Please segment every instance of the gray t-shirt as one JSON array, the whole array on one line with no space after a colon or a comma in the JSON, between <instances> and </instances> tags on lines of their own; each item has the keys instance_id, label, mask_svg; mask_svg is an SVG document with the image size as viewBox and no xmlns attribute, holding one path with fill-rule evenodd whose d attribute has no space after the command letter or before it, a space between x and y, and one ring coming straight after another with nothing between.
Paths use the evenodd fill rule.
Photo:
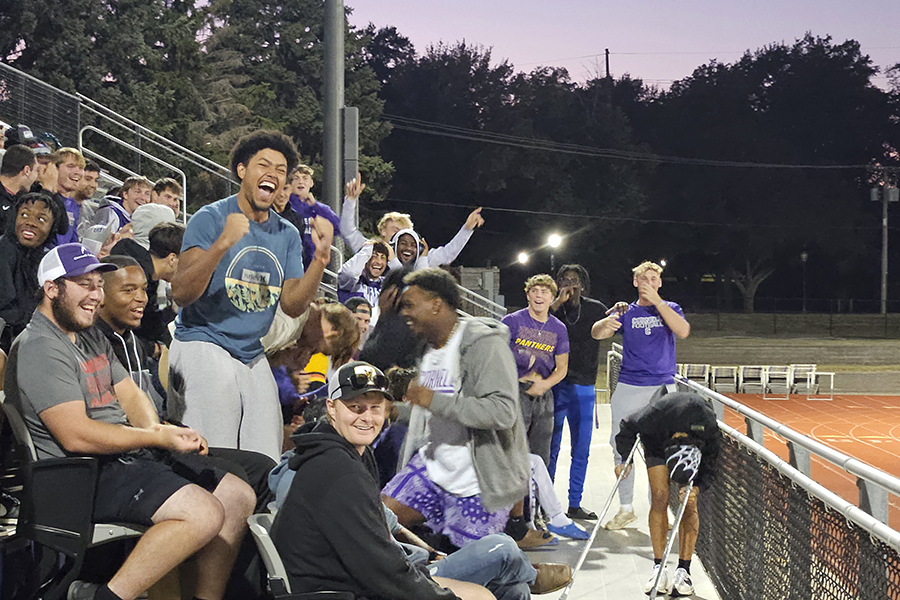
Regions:
<instances>
[{"instance_id":1,"label":"gray t-shirt","mask_svg":"<svg viewBox=\"0 0 900 600\"><path fill-rule=\"evenodd\" d=\"M128 373L118 360L109 342L103 334L94 327L78 333L74 344L58 326L40 312L36 311L24 332L14 341L9 358L5 378L6 401L14 405L21 413L31 434L39 459L69 456L38 416L45 410L57 405L78 400L83 401L89 418L110 424L128 424L126 416L116 397L113 386L128 377Z\"/></svg>"}]
</instances>

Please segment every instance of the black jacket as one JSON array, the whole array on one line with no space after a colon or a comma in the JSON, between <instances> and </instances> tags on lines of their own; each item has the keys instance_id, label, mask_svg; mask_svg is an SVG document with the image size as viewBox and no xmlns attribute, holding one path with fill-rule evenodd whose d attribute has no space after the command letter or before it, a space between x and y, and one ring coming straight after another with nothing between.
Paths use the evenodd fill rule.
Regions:
<instances>
[{"instance_id":1,"label":"black jacket","mask_svg":"<svg viewBox=\"0 0 900 600\"><path fill-rule=\"evenodd\" d=\"M0 232L5 232L7 229L8 223L15 220L15 215L14 208L16 199L16 195L11 193L0 183Z\"/></svg>"},{"instance_id":2,"label":"black jacket","mask_svg":"<svg viewBox=\"0 0 900 600\"><path fill-rule=\"evenodd\" d=\"M685 433L697 441L702 453L701 463L695 483L702 489L707 489L713 480L721 439L716 416L708 401L693 393L681 392L665 395L657 402L621 421L619 432L615 437L616 447L620 456L627 457L639 433L646 455L665 459L665 450L675 433Z\"/></svg>"},{"instance_id":3,"label":"black jacket","mask_svg":"<svg viewBox=\"0 0 900 600\"><path fill-rule=\"evenodd\" d=\"M372 600L447 600L457 598L453 593L439 586L424 572L411 565L398 545L392 542L382 508L376 468L371 452L368 448L362 456L327 423L321 422L312 432L294 435L297 453L289 462L289 467L297 472L284 503L272 526L271 536L286 569L293 594L325 590L352 592L355 596Z\"/></svg>"},{"instance_id":4,"label":"black jacket","mask_svg":"<svg viewBox=\"0 0 900 600\"><path fill-rule=\"evenodd\" d=\"M402 368L414 368L424 353L425 347L425 342L418 339L407 324L405 318L397 313L388 313L382 312L375 327L360 352L360 360L367 362L386 372L391 366L398 366Z\"/></svg>"},{"instance_id":5,"label":"black jacket","mask_svg":"<svg viewBox=\"0 0 900 600\"><path fill-rule=\"evenodd\" d=\"M13 339L25 328L38 304L40 287L37 281L37 272L38 266L45 253L45 247L29 249L19 245L14 233L8 233L0 238L0 318L5 324L0 335L0 346L8 355Z\"/></svg>"}]
</instances>

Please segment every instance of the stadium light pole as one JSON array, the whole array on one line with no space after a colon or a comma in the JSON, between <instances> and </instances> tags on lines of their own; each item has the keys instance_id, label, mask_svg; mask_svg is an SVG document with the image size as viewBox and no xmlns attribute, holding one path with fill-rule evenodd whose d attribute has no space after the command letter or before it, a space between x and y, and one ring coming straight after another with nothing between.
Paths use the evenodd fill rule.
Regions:
<instances>
[{"instance_id":1,"label":"stadium light pole","mask_svg":"<svg viewBox=\"0 0 900 600\"><path fill-rule=\"evenodd\" d=\"M551 250L551 276L555 277L556 268L555 259L555 249L559 247L561 244L562 239L560 235L553 233L548 236L547 243Z\"/></svg>"},{"instance_id":2,"label":"stadium light pole","mask_svg":"<svg viewBox=\"0 0 900 600\"><path fill-rule=\"evenodd\" d=\"M879 191L879 187L873 187L870 192L870 201L882 201L882 241L881 274L880 314L886 315L887 311L887 284L888 262L888 203L900 201L900 189L894 186L885 186Z\"/></svg>"},{"instance_id":3,"label":"stadium light pole","mask_svg":"<svg viewBox=\"0 0 900 600\"><path fill-rule=\"evenodd\" d=\"M517 259L518 263L524 265L528 263L530 257L529 256L526 252L519 252L517 256Z\"/></svg>"},{"instance_id":4,"label":"stadium light pole","mask_svg":"<svg viewBox=\"0 0 900 600\"><path fill-rule=\"evenodd\" d=\"M800 258L802 265L802 313L806 314L807 310L807 274L806 267L808 258L808 254L805 250L800 253Z\"/></svg>"}]
</instances>

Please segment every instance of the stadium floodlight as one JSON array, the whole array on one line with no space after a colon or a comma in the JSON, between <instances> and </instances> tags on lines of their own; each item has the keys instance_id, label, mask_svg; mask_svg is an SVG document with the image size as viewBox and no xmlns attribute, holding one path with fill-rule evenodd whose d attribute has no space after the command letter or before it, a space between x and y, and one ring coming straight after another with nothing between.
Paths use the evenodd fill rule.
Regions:
<instances>
[{"instance_id":1,"label":"stadium floodlight","mask_svg":"<svg viewBox=\"0 0 900 600\"><path fill-rule=\"evenodd\" d=\"M529 256L526 252L519 252L517 256L517 259L519 263L524 265L528 263L530 257Z\"/></svg>"},{"instance_id":2,"label":"stadium floodlight","mask_svg":"<svg viewBox=\"0 0 900 600\"><path fill-rule=\"evenodd\" d=\"M556 248L560 246L562 239L560 235L554 233L548 236L547 242L551 248Z\"/></svg>"},{"instance_id":3,"label":"stadium floodlight","mask_svg":"<svg viewBox=\"0 0 900 600\"><path fill-rule=\"evenodd\" d=\"M667 260L663 258L664 259L661 259L659 263L661 267L665 268L667 265Z\"/></svg>"}]
</instances>

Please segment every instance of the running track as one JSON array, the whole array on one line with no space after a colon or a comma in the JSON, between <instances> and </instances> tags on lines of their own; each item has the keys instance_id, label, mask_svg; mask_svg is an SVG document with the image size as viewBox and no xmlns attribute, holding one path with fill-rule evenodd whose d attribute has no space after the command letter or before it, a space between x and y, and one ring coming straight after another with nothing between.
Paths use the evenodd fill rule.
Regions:
<instances>
[{"instance_id":1,"label":"running track","mask_svg":"<svg viewBox=\"0 0 900 600\"><path fill-rule=\"evenodd\" d=\"M733 399L786 425L791 428L835 449L869 464L896 477L900 477L900 396L835 395L833 401L809 400L803 395L791 395L789 400L764 400L761 395L739 394L727 394ZM836 465L813 456L810 477L850 502L858 506L858 491L855 478ZM788 457L787 446L781 438L766 429L764 446L787 461ZM900 531L900 498L890 494L889 526ZM746 434L744 417L726 407L725 423Z\"/></svg>"}]
</instances>

